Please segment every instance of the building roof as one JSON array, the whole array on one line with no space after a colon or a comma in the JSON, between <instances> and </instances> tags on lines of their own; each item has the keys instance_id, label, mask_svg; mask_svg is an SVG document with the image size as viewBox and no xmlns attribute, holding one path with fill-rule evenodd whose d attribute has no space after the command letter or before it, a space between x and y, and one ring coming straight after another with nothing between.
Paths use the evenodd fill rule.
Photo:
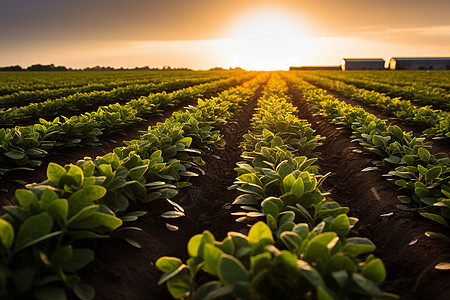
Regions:
<instances>
[{"instance_id":1,"label":"building roof","mask_svg":"<svg viewBox=\"0 0 450 300\"><path fill-rule=\"evenodd\" d=\"M435 61L450 60L450 57L393 57L389 60L404 61Z\"/></svg>"},{"instance_id":2,"label":"building roof","mask_svg":"<svg viewBox=\"0 0 450 300\"><path fill-rule=\"evenodd\" d=\"M383 62L384 64L385 60L381 58L343 58L344 61L349 62Z\"/></svg>"}]
</instances>

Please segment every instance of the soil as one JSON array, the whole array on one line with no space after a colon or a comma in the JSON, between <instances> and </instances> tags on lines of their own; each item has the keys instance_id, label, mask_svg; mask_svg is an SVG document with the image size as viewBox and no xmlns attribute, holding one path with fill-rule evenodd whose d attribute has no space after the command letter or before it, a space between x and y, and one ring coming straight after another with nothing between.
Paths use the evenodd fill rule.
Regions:
<instances>
[{"instance_id":1,"label":"soil","mask_svg":"<svg viewBox=\"0 0 450 300\"><path fill-rule=\"evenodd\" d=\"M193 235L201 233L205 230L212 232L217 240L222 240L229 231L240 231L246 226L236 222L228 209L223 206L233 201L238 195L237 190L227 190L235 179L236 174L233 169L240 160L240 150L239 145L250 124L250 120L258 97L256 92L256 96L249 100L237 118L228 123L222 130L226 144L225 149L212 149L204 151L202 156L206 164L204 168L205 174L191 180L192 186L182 190L173 200L182 205L185 210L186 216L169 222L179 227L178 231L172 232L167 229L163 220L157 216L169 208L163 201L159 203L153 203L145 210L150 210L150 214L135 225L143 229L143 232L137 232L129 235L142 245L142 249L137 249L119 239L112 239L96 241L93 248L96 254L96 260L83 270L81 278L96 288L96 299L172 299L165 286L158 286L157 283L162 273L153 265L160 256L173 256L178 257L185 261L187 257L187 243Z\"/></svg>"},{"instance_id":2,"label":"soil","mask_svg":"<svg viewBox=\"0 0 450 300\"><path fill-rule=\"evenodd\" d=\"M316 133L326 137L322 145L316 149L322 153L317 163L323 174L331 172L332 176L324 182L324 189L331 191L331 198L342 205L350 208L350 216L356 217L360 220L353 229L352 234L357 236L366 237L373 241L377 247L375 256L381 258L386 266L387 278L381 286L382 290L400 295L402 299L450 299L450 272L437 270L433 268L437 263L450 261L450 244L440 240L433 240L423 235L427 231L432 231L444 233L450 236L450 230L413 213L404 211L396 208L399 203L397 196L402 194L394 186L381 176L388 171L381 169L369 172L361 172L366 167L371 166L370 160L377 158L363 153L354 153L353 149L363 149L357 144L351 142L350 133L337 128L319 116L312 114L307 104L302 98L299 92L291 88L294 104L299 107L299 117L309 120ZM394 213L388 217L381 217L381 214Z\"/></svg>"},{"instance_id":3,"label":"soil","mask_svg":"<svg viewBox=\"0 0 450 300\"><path fill-rule=\"evenodd\" d=\"M142 121L114 132L110 132L103 134L98 137L101 145L97 146L90 146L82 145L73 147L57 149L51 152L48 156L44 158L41 166L32 171L12 171L3 176L0 182L0 202L1 206L10 205L16 189L24 187L24 183L28 184L30 183L41 182L47 179L46 174L46 170L49 163L52 162L62 165L73 163L85 157L95 157L104 155L111 152L117 147L124 146L124 141L128 141L133 139L137 139L142 133L147 131L148 127L154 125L158 122L162 122L167 118L171 116L173 112L181 110L186 106L194 103L194 101L186 101L181 104L174 106L170 106L164 109L162 113L158 115L150 115L144 116Z\"/></svg>"},{"instance_id":4,"label":"soil","mask_svg":"<svg viewBox=\"0 0 450 300\"><path fill-rule=\"evenodd\" d=\"M431 240L424 235L424 231L435 231L450 235L450 230L412 213L397 209L399 191L382 177L386 170L381 169L369 172L361 172L366 166L372 166L370 160L375 157L362 153L354 153L354 149L361 149L358 144L350 142L350 133L337 128L319 116L313 114L299 92L290 86L290 93L295 104L299 109L298 117L309 120L317 134L327 137L318 149L322 154L318 162L322 174L332 172L331 176L324 182L324 188L330 191L332 199L351 209L349 215L360 219L350 234L370 238L377 246L375 256L383 259L387 272L387 279L381 286L382 290L401 295L401 299L450 299L450 271L440 271L433 268L438 263L450 260L450 244L440 240ZM224 149L205 150L203 154L205 174L191 180L192 186L181 190L174 200L185 208L186 217L170 220L171 224L178 226L180 230L173 232L168 230L159 215L171 207L164 201L154 202L145 207L139 205L136 210L146 209L150 212L133 225L142 228L143 232L125 231L127 237L135 239L143 247L138 250L120 238L93 241L91 245L95 252L96 259L80 273L82 279L94 287L96 292L96 299L172 299L165 286L156 285L162 273L153 265L160 256L174 256L187 260L187 243L192 236L206 230L212 231L218 241L223 239L228 231L241 231L244 225L235 222L225 205L237 197L237 191L228 189L237 175L233 169L240 158L241 151L238 146L248 129L257 99L257 95L250 100L237 117L223 128L222 132L227 143ZM123 136L115 134L102 138L103 146L66 149L47 159L43 166L52 160L61 164L75 161L85 156L103 155L121 144L120 139L129 140L138 137L140 130L147 130L148 121L123 131ZM0 187L11 190L0 198L3 203L10 199L17 184L10 180L19 178L28 182L44 180L46 168L42 168L25 177L18 174ZM150 120L151 124L161 121L181 107L176 107L161 116ZM393 212L388 218L380 215Z\"/></svg>"}]
</instances>

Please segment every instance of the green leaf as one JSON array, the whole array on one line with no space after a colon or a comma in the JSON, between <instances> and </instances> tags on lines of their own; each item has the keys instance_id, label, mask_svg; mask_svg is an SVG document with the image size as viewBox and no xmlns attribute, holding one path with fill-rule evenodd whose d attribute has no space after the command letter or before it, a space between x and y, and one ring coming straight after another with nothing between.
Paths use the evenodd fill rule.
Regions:
<instances>
[{"instance_id":1,"label":"green leaf","mask_svg":"<svg viewBox=\"0 0 450 300\"><path fill-rule=\"evenodd\" d=\"M337 233L340 238L344 238L348 233L350 230L350 223L348 218L346 214L341 214L334 219L330 225L330 231L333 231Z\"/></svg>"},{"instance_id":2,"label":"green leaf","mask_svg":"<svg viewBox=\"0 0 450 300\"><path fill-rule=\"evenodd\" d=\"M219 298L228 295L226 294L231 294L233 291L233 287L225 286L224 287L220 281L209 281L198 288L192 298L192 300L206 300L221 299Z\"/></svg>"},{"instance_id":3,"label":"green leaf","mask_svg":"<svg viewBox=\"0 0 450 300\"><path fill-rule=\"evenodd\" d=\"M79 167L71 164L70 166L69 164L69 169L67 172L67 176L69 176L74 179L75 183L79 186L82 186L84 179L84 174L83 170Z\"/></svg>"},{"instance_id":4,"label":"green leaf","mask_svg":"<svg viewBox=\"0 0 450 300\"><path fill-rule=\"evenodd\" d=\"M258 200L257 202L258 197L254 195L250 194L242 194L236 198L232 204L235 205L254 205L258 204Z\"/></svg>"},{"instance_id":5,"label":"green leaf","mask_svg":"<svg viewBox=\"0 0 450 300\"><path fill-rule=\"evenodd\" d=\"M446 226L449 226L448 221L447 223L446 219L441 216L437 214L422 212L419 213L422 215L422 216L439 223Z\"/></svg>"},{"instance_id":6,"label":"green leaf","mask_svg":"<svg viewBox=\"0 0 450 300\"><path fill-rule=\"evenodd\" d=\"M324 286L325 285L323 280L322 277L318 271L305 261L301 260L297 260L297 267L302 277L304 277L310 284L316 288L320 286Z\"/></svg>"},{"instance_id":7,"label":"green leaf","mask_svg":"<svg viewBox=\"0 0 450 300\"><path fill-rule=\"evenodd\" d=\"M14 150L6 152L3 154L10 158L14 160L20 160L24 158L26 154L23 152L15 151Z\"/></svg>"},{"instance_id":8,"label":"green leaf","mask_svg":"<svg viewBox=\"0 0 450 300\"><path fill-rule=\"evenodd\" d=\"M209 231L205 231L201 234L195 235L189 240L187 248L188 248L188 252L191 257L198 257L196 256L202 257L203 255L203 248L205 244L213 244L215 240L214 241L214 237Z\"/></svg>"},{"instance_id":9,"label":"green leaf","mask_svg":"<svg viewBox=\"0 0 450 300\"><path fill-rule=\"evenodd\" d=\"M181 265L175 269L169 271L164 274L163 275L158 282L158 285L160 285L170 280L183 271L186 271L187 266L184 264Z\"/></svg>"},{"instance_id":10,"label":"green leaf","mask_svg":"<svg viewBox=\"0 0 450 300\"><path fill-rule=\"evenodd\" d=\"M176 276L171 277L167 282L167 287L170 293L175 299L186 298L191 289L191 280L189 276L189 274L186 268L183 268L180 272L176 274Z\"/></svg>"},{"instance_id":11,"label":"green leaf","mask_svg":"<svg viewBox=\"0 0 450 300\"><path fill-rule=\"evenodd\" d=\"M89 285L81 281L79 282L78 282L74 285L73 290L76 296L77 296L82 300L90 300L94 299L95 295L95 290Z\"/></svg>"},{"instance_id":12,"label":"green leaf","mask_svg":"<svg viewBox=\"0 0 450 300\"><path fill-rule=\"evenodd\" d=\"M352 276L353 281L356 283L359 288L360 288L369 295L379 298L383 295L382 294L376 283L366 278L360 274L356 273L353 273Z\"/></svg>"},{"instance_id":13,"label":"green leaf","mask_svg":"<svg viewBox=\"0 0 450 300\"><path fill-rule=\"evenodd\" d=\"M388 131L395 136L398 140L402 139L403 135L403 131L402 130L399 126L396 125L392 126L392 125L388 127Z\"/></svg>"},{"instance_id":14,"label":"green leaf","mask_svg":"<svg viewBox=\"0 0 450 300\"><path fill-rule=\"evenodd\" d=\"M299 177L293 184L290 191L298 198L299 198L303 195L304 191L304 183L302 179L302 178Z\"/></svg>"},{"instance_id":15,"label":"green leaf","mask_svg":"<svg viewBox=\"0 0 450 300\"><path fill-rule=\"evenodd\" d=\"M203 238L203 234L197 234L190 238L190 239L187 246L188 250L188 253L190 257L197 257L199 253L200 246Z\"/></svg>"},{"instance_id":16,"label":"green leaf","mask_svg":"<svg viewBox=\"0 0 450 300\"><path fill-rule=\"evenodd\" d=\"M296 180L294 175L292 174L288 174L283 180L283 188L285 193L291 191L291 188Z\"/></svg>"},{"instance_id":17,"label":"green leaf","mask_svg":"<svg viewBox=\"0 0 450 300\"><path fill-rule=\"evenodd\" d=\"M155 264L157 268L163 272L169 272L176 269L182 265L183 264L181 260L179 258L173 257L163 256L158 259Z\"/></svg>"},{"instance_id":18,"label":"green leaf","mask_svg":"<svg viewBox=\"0 0 450 300\"><path fill-rule=\"evenodd\" d=\"M81 190L84 190L86 196L86 200L90 201L94 201L99 199L103 197L106 193L107 191L105 187L97 185L88 185L90 186L86 186Z\"/></svg>"},{"instance_id":19,"label":"green leaf","mask_svg":"<svg viewBox=\"0 0 450 300\"><path fill-rule=\"evenodd\" d=\"M128 237L122 237L127 243L134 247L139 249L143 247L142 246L140 243L133 239Z\"/></svg>"},{"instance_id":20,"label":"green leaf","mask_svg":"<svg viewBox=\"0 0 450 300\"><path fill-rule=\"evenodd\" d=\"M426 172L425 178L427 182L430 182L439 177L442 171L442 168L440 166L436 166L430 169Z\"/></svg>"},{"instance_id":21,"label":"green leaf","mask_svg":"<svg viewBox=\"0 0 450 300\"><path fill-rule=\"evenodd\" d=\"M90 218L99 223L100 225L108 228L108 230L113 230L117 228L122 225L122 220L112 215L107 214L98 212L95 212Z\"/></svg>"},{"instance_id":22,"label":"green leaf","mask_svg":"<svg viewBox=\"0 0 450 300\"><path fill-rule=\"evenodd\" d=\"M329 259L330 254L330 250L328 246L338 235L334 232L326 232L318 235L312 238L308 243L306 247L306 256L308 261L321 262L326 263Z\"/></svg>"},{"instance_id":23,"label":"green leaf","mask_svg":"<svg viewBox=\"0 0 450 300\"><path fill-rule=\"evenodd\" d=\"M380 284L385 280L386 276L386 271L384 265L380 259L377 258L370 261L363 267L362 271L362 275L378 284Z\"/></svg>"},{"instance_id":24,"label":"green leaf","mask_svg":"<svg viewBox=\"0 0 450 300\"><path fill-rule=\"evenodd\" d=\"M129 170L129 174L130 176L133 180L137 180L141 178L144 175L148 168L148 165L141 165L143 166L138 166L133 168Z\"/></svg>"},{"instance_id":25,"label":"green leaf","mask_svg":"<svg viewBox=\"0 0 450 300\"><path fill-rule=\"evenodd\" d=\"M73 249L72 256L70 260L63 263L62 266L65 272L75 272L79 270L94 260L94 253L92 250L88 249Z\"/></svg>"},{"instance_id":26,"label":"green leaf","mask_svg":"<svg viewBox=\"0 0 450 300\"><path fill-rule=\"evenodd\" d=\"M385 161L392 164L396 164L400 163L401 159L398 156L392 155L389 157L384 159L384 161Z\"/></svg>"},{"instance_id":27,"label":"green leaf","mask_svg":"<svg viewBox=\"0 0 450 300\"><path fill-rule=\"evenodd\" d=\"M273 201L269 200L264 200L262 203L263 211L264 215L268 216L267 215L269 214L273 216L273 218L277 219L280 210L279 208Z\"/></svg>"},{"instance_id":28,"label":"green leaf","mask_svg":"<svg viewBox=\"0 0 450 300\"><path fill-rule=\"evenodd\" d=\"M341 288L344 288L347 284L349 276L346 270L341 270L333 272L331 274L333 278L338 284ZM338 256L334 256L335 259Z\"/></svg>"},{"instance_id":29,"label":"green leaf","mask_svg":"<svg viewBox=\"0 0 450 300\"><path fill-rule=\"evenodd\" d=\"M39 207L39 205L38 200L36 196L32 191L23 189L19 189L15 191L15 197L19 203L25 210L29 210L33 207Z\"/></svg>"},{"instance_id":30,"label":"green leaf","mask_svg":"<svg viewBox=\"0 0 450 300\"><path fill-rule=\"evenodd\" d=\"M409 167L410 166L414 165L414 162L415 160L413 155L405 155L404 154L403 159L406 163Z\"/></svg>"},{"instance_id":31,"label":"green leaf","mask_svg":"<svg viewBox=\"0 0 450 300\"><path fill-rule=\"evenodd\" d=\"M49 214L44 212L37 215L32 216L26 220L20 227L18 231L16 243L16 248L18 248L33 240L37 239L44 236L49 233L53 225L53 221Z\"/></svg>"},{"instance_id":32,"label":"green leaf","mask_svg":"<svg viewBox=\"0 0 450 300\"><path fill-rule=\"evenodd\" d=\"M428 150L427 150L424 148L419 148L418 150L418 154L421 160L427 163L429 162L431 155Z\"/></svg>"},{"instance_id":33,"label":"green leaf","mask_svg":"<svg viewBox=\"0 0 450 300\"><path fill-rule=\"evenodd\" d=\"M5 248L8 249L11 247L14 240L14 230L11 224L7 221L1 218L0 219L0 239Z\"/></svg>"},{"instance_id":34,"label":"green leaf","mask_svg":"<svg viewBox=\"0 0 450 300\"><path fill-rule=\"evenodd\" d=\"M58 199L58 195L51 189L49 188L45 188L41 195L40 202L41 200L41 207L46 211L51 202L57 199Z\"/></svg>"},{"instance_id":35,"label":"green leaf","mask_svg":"<svg viewBox=\"0 0 450 300\"><path fill-rule=\"evenodd\" d=\"M276 170L282 179L286 178L285 177L293 172L293 168L290 165L287 160L283 160L277 167Z\"/></svg>"},{"instance_id":36,"label":"green leaf","mask_svg":"<svg viewBox=\"0 0 450 300\"><path fill-rule=\"evenodd\" d=\"M352 256L356 256L360 254L369 252L374 251L376 247L375 246L369 239L357 237L347 238L347 243L340 250Z\"/></svg>"},{"instance_id":37,"label":"green leaf","mask_svg":"<svg viewBox=\"0 0 450 300\"><path fill-rule=\"evenodd\" d=\"M266 245L273 244L274 242L271 230L270 229L264 222L260 221L259 221L251 227L251 228L248 235L248 242L253 249L254 249L261 245Z\"/></svg>"},{"instance_id":38,"label":"green leaf","mask_svg":"<svg viewBox=\"0 0 450 300\"><path fill-rule=\"evenodd\" d=\"M80 210L68 220L68 224L70 223L84 219L94 214L97 210L99 207L99 205L92 205L84 207Z\"/></svg>"},{"instance_id":39,"label":"green leaf","mask_svg":"<svg viewBox=\"0 0 450 300\"><path fill-rule=\"evenodd\" d=\"M53 264L59 264L64 262L70 260L73 254L72 245L67 245L67 246L60 248L54 251L51 256L50 260L52 263Z\"/></svg>"},{"instance_id":40,"label":"green leaf","mask_svg":"<svg viewBox=\"0 0 450 300\"><path fill-rule=\"evenodd\" d=\"M50 203L50 204L47 209L47 211L53 219L58 220L64 220L67 218L68 212L68 201L65 199L57 199Z\"/></svg>"},{"instance_id":41,"label":"green leaf","mask_svg":"<svg viewBox=\"0 0 450 300\"><path fill-rule=\"evenodd\" d=\"M232 256L225 254L223 254L219 262L219 271L218 275L222 282L223 282L227 285L231 285L231 286L235 285L238 281L247 281L249 280L248 276L248 272L243 264L239 260Z\"/></svg>"},{"instance_id":42,"label":"green leaf","mask_svg":"<svg viewBox=\"0 0 450 300\"><path fill-rule=\"evenodd\" d=\"M47 170L47 176L53 183L58 184L62 176L66 174L66 170L62 167L59 165L55 163L49 163Z\"/></svg>"},{"instance_id":43,"label":"green leaf","mask_svg":"<svg viewBox=\"0 0 450 300\"><path fill-rule=\"evenodd\" d=\"M33 240L31 240L14 249L15 252L18 252L24 249L40 242L50 238L55 237L61 234L63 232L61 231L56 231L42 236Z\"/></svg>"},{"instance_id":44,"label":"green leaf","mask_svg":"<svg viewBox=\"0 0 450 300\"><path fill-rule=\"evenodd\" d=\"M203 269L207 272L213 275L218 275L218 263L223 253L223 252L212 244L206 244L203 249L203 255L204 263Z\"/></svg>"},{"instance_id":45,"label":"green leaf","mask_svg":"<svg viewBox=\"0 0 450 300\"><path fill-rule=\"evenodd\" d=\"M291 231L285 231L280 234L281 241L286 245L286 246L290 251L294 252L300 247L302 242L302 238L296 233Z\"/></svg>"},{"instance_id":46,"label":"green leaf","mask_svg":"<svg viewBox=\"0 0 450 300\"><path fill-rule=\"evenodd\" d=\"M321 286L318 286L317 291L317 299L320 300L334 300L335 298L327 292L325 288Z\"/></svg>"},{"instance_id":47,"label":"green leaf","mask_svg":"<svg viewBox=\"0 0 450 300\"><path fill-rule=\"evenodd\" d=\"M445 241L450 242L450 237L447 236L441 233L429 231L425 232L425 235L430 238L436 239L440 239Z\"/></svg>"}]
</instances>

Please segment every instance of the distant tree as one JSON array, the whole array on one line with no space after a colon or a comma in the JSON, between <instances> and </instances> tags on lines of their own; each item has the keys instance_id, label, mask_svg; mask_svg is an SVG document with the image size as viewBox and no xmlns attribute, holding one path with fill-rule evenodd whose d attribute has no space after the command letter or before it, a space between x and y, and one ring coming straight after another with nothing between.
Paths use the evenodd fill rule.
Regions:
<instances>
[{"instance_id":1,"label":"distant tree","mask_svg":"<svg viewBox=\"0 0 450 300\"><path fill-rule=\"evenodd\" d=\"M39 64L35 64L30 66L26 69L29 71L67 71L68 69L64 66L56 66L53 64L45 65Z\"/></svg>"},{"instance_id":2,"label":"distant tree","mask_svg":"<svg viewBox=\"0 0 450 300\"><path fill-rule=\"evenodd\" d=\"M16 66L12 66L0 67L0 71L24 71L24 69L20 66L18 65L14 65Z\"/></svg>"}]
</instances>

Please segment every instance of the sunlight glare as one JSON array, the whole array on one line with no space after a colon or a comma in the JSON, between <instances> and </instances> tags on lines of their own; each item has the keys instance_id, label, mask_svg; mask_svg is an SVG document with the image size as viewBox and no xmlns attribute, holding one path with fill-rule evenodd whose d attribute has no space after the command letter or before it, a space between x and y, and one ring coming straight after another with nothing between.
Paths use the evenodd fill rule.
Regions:
<instances>
[{"instance_id":1,"label":"sunlight glare","mask_svg":"<svg viewBox=\"0 0 450 300\"><path fill-rule=\"evenodd\" d=\"M308 57L311 53L311 45L305 25L301 24L300 18L286 11L271 9L266 9L251 13L233 24L230 30L230 38L225 49L225 54L231 66L237 66L252 70L286 70L292 65L304 64L308 62Z\"/></svg>"}]
</instances>

